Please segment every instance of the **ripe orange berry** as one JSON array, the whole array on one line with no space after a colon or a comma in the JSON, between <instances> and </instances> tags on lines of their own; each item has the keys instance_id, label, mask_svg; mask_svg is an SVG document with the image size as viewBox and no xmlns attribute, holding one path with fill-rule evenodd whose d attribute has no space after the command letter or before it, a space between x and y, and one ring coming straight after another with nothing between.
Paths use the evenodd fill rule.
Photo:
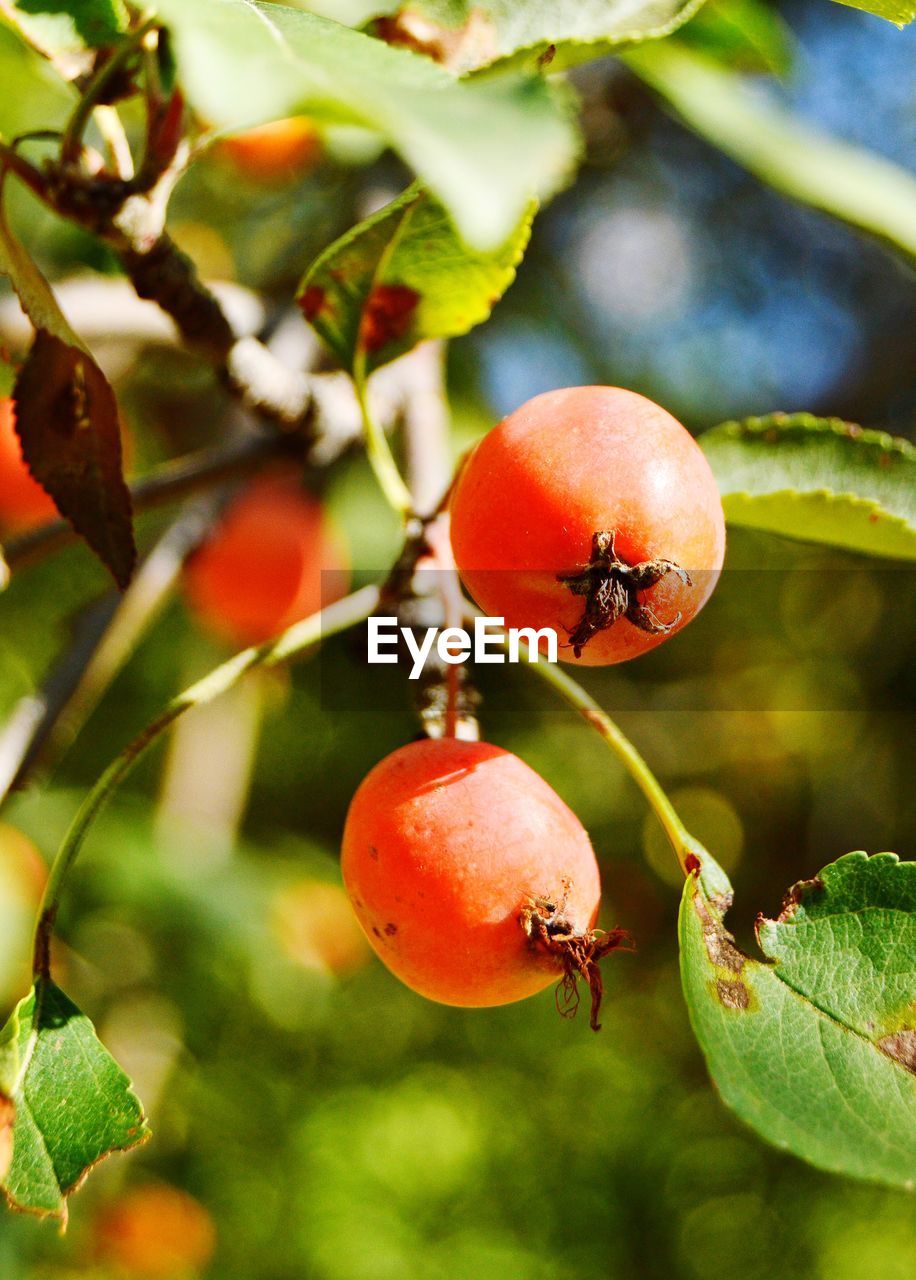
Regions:
<instances>
[{"instance_id":1,"label":"ripe orange berry","mask_svg":"<svg viewBox=\"0 0 916 1280\"><path fill-rule=\"evenodd\" d=\"M451 501L452 539L456 562L466 586L484 613L504 617L507 627L551 627L559 632L561 658L591 666L623 661L651 649L692 620L711 594L724 558L725 532L721 498L707 461L691 435L664 409L636 393L611 387L577 387L538 395L503 420L476 446L459 475Z\"/></svg>"},{"instance_id":2,"label":"ripe orange berry","mask_svg":"<svg viewBox=\"0 0 916 1280\"><path fill-rule=\"evenodd\" d=\"M560 979L573 996L576 976L584 976L600 999L597 959L622 941L622 935L593 933L600 897L599 871L589 839L579 820L545 781L516 756L491 744L445 739L413 742L388 755L364 779L351 802L343 836L342 871L349 896L369 941L388 968L416 992L443 1003L468 1007L498 1005L526 998Z\"/></svg>"},{"instance_id":3,"label":"ripe orange berry","mask_svg":"<svg viewBox=\"0 0 916 1280\"><path fill-rule=\"evenodd\" d=\"M0 821L0 1004L20 995L29 986L30 970L29 941L36 911L42 895L47 877L47 868L37 848L29 838L17 829Z\"/></svg>"},{"instance_id":4,"label":"ripe orange berry","mask_svg":"<svg viewBox=\"0 0 916 1280\"><path fill-rule=\"evenodd\" d=\"M310 970L342 976L354 972L368 963L371 954L362 931L354 918L345 893L338 885L307 879L284 888L273 903L273 924L284 951L295 962Z\"/></svg>"},{"instance_id":5,"label":"ripe orange berry","mask_svg":"<svg viewBox=\"0 0 916 1280\"><path fill-rule=\"evenodd\" d=\"M203 1271L211 1261L216 1241L215 1227L207 1210L187 1193L165 1184L154 1184L135 1189L121 1196L100 1215L95 1227L96 1250L102 1260L131 1274L167 1280L177 1280Z\"/></svg>"},{"instance_id":6,"label":"ripe orange berry","mask_svg":"<svg viewBox=\"0 0 916 1280\"><path fill-rule=\"evenodd\" d=\"M343 554L318 502L301 488L296 478L265 476L254 481L227 509L212 535L187 563L184 584L186 601L207 629L233 645L261 644L297 621L311 615L345 590L346 572Z\"/></svg>"},{"instance_id":7,"label":"ripe orange berry","mask_svg":"<svg viewBox=\"0 0 916 1280\"><path fill-rule=\"evenodd\" d=\"M58 513L52 498L33 478L23 458L19 440L15 427L14 405L11 398L0 399L0 528L5 532L20 532L56 517Z\"/></svg>"},{"instance_id":8,"label":"ripe orange berry","mask_svg":"<svg viewBox=\"0 0 916 1280\"><path fill-rule=\"evenodd\" d=\"M282 183L305 174L317 164L323 152L321 136L312 121L304 117L293 117L252 128L220 141L219 150L241 173L255 181L269 184Z\"/></svg>"}]
</instances>

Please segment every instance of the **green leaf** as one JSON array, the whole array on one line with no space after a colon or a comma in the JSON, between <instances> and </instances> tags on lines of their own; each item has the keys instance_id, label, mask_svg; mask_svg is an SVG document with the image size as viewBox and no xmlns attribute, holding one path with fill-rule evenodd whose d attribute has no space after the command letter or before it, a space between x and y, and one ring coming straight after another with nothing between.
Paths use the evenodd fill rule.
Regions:
<instances>
[{"instance_id":1,"label":"green leaf","mask_svg":"<svg viewBox=\"0 0 916 1280\"><path fill-rule=\"evenodd\" d=\"M485 319L512 281L528 241L535 208L533 202L507 242L489 254L467 248L440 202L415 184L394 201L336 241L317 259L302 281L298 299L307 317L347 370L365 375L426 339L458 336Z\"/></svg>"},{"instance_id":2,"label":"green leaf","mask_svg":"<svg viewBox=\"0 0 916 1280\"><path fill-rule=\"evenodd\" d=\"M526 0L490 0L483 6L476 0L413 0L408 4L395 3L379 4L375 12L389 15L376 23L375 29L384 38L422 51L460 73L492 67L501 71L518 67L538 68L539 63L556 70L600 57L624 46L667 36L684 24L700 9L705 0Z\"/></svg>"},{"instance_id":3,"label":"green leaf","mask_svg":"<svg viewBox=\"0 0 916 1280\"><path fill-rule=\"evenodd\" d=\"M66 78L71 79L90 70L92 65L92 50L115 43L128 26L128 12L122 0L0 0L0 12L19 29L32 46L51 61Z\"/></svg>"},{"instance_id":4,"label":"green leaf","mask_svg":"<svg viewBox=\"0 0 916 1280\"><path fill-rule=\"evenodd\" d=\"M474 84L460 82L425 58L303 11L247 0L158 0L157 9L173 31L183 87L199 113L219 129L238 129L303 111L329 123L357 125L376 131L394 146L450 211L463 236L475 247L492 249L510 236L533 195L549 195L562 183L578 151L567 95L559 95L540 76Z\"/></svg>"},{"instance_id":5,"label":"green leaf","mask_svg":"<svg viewBox=\"0 0 916 1280\"><path fill-rule=\"evenodd\" d=\"M12 1208L67 1220L67 1197L78 1188L92 1167L113 1151L126 1151L147 1139L149 1132L142 1108L125 1074L100 1043L90 1021L50 980L41 980L17 1007L0 1036L0 1166L3 1188Z\"/></svg>"},{"instance_id":6,"label":"green leaf","mask_svg":"<svg viewBox=\"0 0 916 1280\"><path fill-rule=\"evenodd\" d=\"M73 92L45 60L37 54L12 30L6 26L0 13L0 134L7 142L21 134L34 130L60 127L74 107L76 99Z\"/></svg>"},{"instance_id":7,"label":"green leaf","mask_svg":"<svg viewBox=\"0 0 916 1280\"><path fill-rule=\"evenodd\" d=\"M903 27L916 18L916 3L912 0L837 0L838 3L864 11L886 19L898 26Z\"/></svg>"},{"instance_id":8,"label":"green leaf","mask_svg":"<svg viewBox=\"0 0 916 1280\"><path fill-rule=\"evenodd\" d=\"M805 541L827 544L861 553L916 560L916 449L906 441L834 419L820 419L807 414L778 415L726 423L703 434L698 439L718 481L728 523Z\"/></svg>"},{"instance_id":9,"label":"green leaf","mask_svg":"<svg viewBox=\"0 0 916 1280\"><path fill-rule=\"evenodd\" d=\"M626 64L669 103L692 129L774 188L791 197L867 231L904 252L910 258L916 257L916 177L891 162L857 147L817 133L759 93L754 86L704 56L672 41L630 50L621 55Z\"/></svg>"},{"instance_id":10,"label":"green leaf","mask_svg":"<svg viewBox=\"0 0 916 1280\"><path fill-rule=\"evenodd\" d=\"M817 1005L826 1013L897 1058L897 1045L910 1037L910 1057L916 1070L916 923L916 862L899 862L891 853L869 857L855 852L830 865L817 879L798 883L789 893L782 913L777 920L759 919L757 931L762 950L775 961L781 980L797 991L816 991ZM827 964L837 979L826 984L819 966Z\"/></svg>"},{"instance_id":11,"label":"green leaf","mask_svg":"<svg viewBox=\"0 0 916 1280\"><path fill-rule=\"evenodd\" d=\"M824 870L817 879L794 887L778 920L757 922L765 963L741 953L723 924L731 893L713 893L706 883L709 873L725 879L707 854L686 883L680 914L681 972L691 1020L715 1083L727 1105L769 1141L825 1169L898 1187L916 1184L916 1035L913 1000L916 960L916 863L899 863L895 855L853 853Z\"/></svg>"},{"instance_id":12,"label":"green leaf","mask_svg":"<svg viewBox=\"0 0 916 1280\"><path fill-rule=\"evenodd\" d=\"M65 319L51 289L26 250L13 235L0 208L0 273L8 275L23 307L38 333L17 379L14 394L17 430L28 469L54 500L58 508L108 568L120 587L128 584L136 558L132 526L130 495L123 477L119 417L114 394L104 374Z\"/></svg>"},{"instance_id":13,"label":"green leaf","mask_svg":"<svg viewBox=\"0 0 916 1280\"><path fill-rule=\"evenodd\" d=\"M790 70L793 59L792 33L779 13L761 0L709 0L683 30L678 38L691 47L696 48L737 69L785 74Z\"/></svg>"}]
</instances>

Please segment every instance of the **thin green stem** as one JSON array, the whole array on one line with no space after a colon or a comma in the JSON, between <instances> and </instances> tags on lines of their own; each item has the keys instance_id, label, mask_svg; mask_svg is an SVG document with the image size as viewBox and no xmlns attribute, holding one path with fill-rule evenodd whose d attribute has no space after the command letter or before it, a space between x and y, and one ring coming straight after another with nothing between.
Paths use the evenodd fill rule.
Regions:
<instances>
[{"instance_id":1,"label":"thin green stem","mask_svg":"<svg viewBox=\"0 0 916 1280\"><path fill-rule=\"evenodd\" d=\"M93 823L111 796L147 749L173 723L187 711L211 701L235 685L245 673L255 668L269 668L298 657L315 648L325 639L346 629L367 617L378 604L379 588L370 585L331 605L318 613L294 625L276 639L264 645L244 650L178 695L146 729L126 747L101 775L77 812L52 865L39 912L34 934L33 965L36 979L47 978L50 972L50 939L65 883Z\"/></svg>"},{"instance_id":2,"label":"thin green stem","mask_svg":"<svg viewBox=\"0 0 916 1280\"><path fill-rule=\"evenodd\" d=\"M565 671L541 655L533 662L531 648L522 642L520 648L526 658L525 666L546 681L597 731L623 764L643 793L666 833L685 876L695 870L693 859L709 856L704 846L688 832L663 788L640 753L615 722L585 690ZM466 617L472 621L475 615L470 608Z\"/></svg>"},{"instance_id":3,"label":"thin green stem","mask_svg":"<svg viewBox=\"0 0 916 1280\"><path fill-rule=\"evenodd\" d=\"M413 505L410 491L399 470L384 432L375 420L369 407L365 379L357 373L354 380L363 422L367 456L378 483L388 503L401 518L406 519L411 512Z\"/></svg>"},{"instance_id":4,"label":"thin green stem","mask_svg":"<svg viewBox=\"0 0 916 1280\"><path fill-rule=\"evenodd\" d=\"M156 17L150 17L126 35L121 45L96 71L86 86L64 131L61 147L61 163L65 165L76 163L81 153L83 137L91 115L112 79L134 54L146 35L156 24Z\"/></svg>"},{"instance_id":5,"label":"thin green stem","mask_svg":"<svg viewBox=\"0 0 916 1280\"><path fill-rule=\"evenodd\" d=\"M528 664L532 670L553 687L601 736L622 762L643 793L659 820L673 848L685 877L692 869L688 861L690 854L699 857L707 852L701 843L688 832L664 790L639 752L614 721L586 691L560 667L547 661L541 656L537 662Z\"/></svg>"}]
</instances>

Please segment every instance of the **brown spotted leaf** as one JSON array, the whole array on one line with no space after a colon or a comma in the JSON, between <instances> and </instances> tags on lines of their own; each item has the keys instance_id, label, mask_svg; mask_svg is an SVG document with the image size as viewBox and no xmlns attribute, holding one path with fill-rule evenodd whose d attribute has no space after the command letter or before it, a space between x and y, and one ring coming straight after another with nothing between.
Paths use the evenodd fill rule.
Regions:
<instances>
[{"instance_id":1,"label":"brown spotted leaf","mask_svg":"<svg viewBox=\"0 0 916 1280\"><path fill-rule=\"evenodd\" d=\"M680 917L682 979L691 1019L714 1081L726 1103L766 1139L823 1168L864 1179L902 1186L916 1185L916 1077L912 1053L916 1031L916 863L898 861L896 855L852 853L791 890L779 919L757 921L763 961L741 953L723 922L731 896L727 879L707 854L687 880Z\"/></svg>"},{"instance_id":2,"label":"brown spotted leaf","mask_svg":"<svg viewBox=\"0 0 916 1280\"><path fill-rule=\"evenodd\" d=\"M43 276L0 215L0 272L8 275L36 331L35 342L17 378L14 391L16 422L24 457L35 479L47 490L62 513L106 565L121 588L128 583L136 558L132 526L130 494L123 477L120 429L115 395L101 370L67 322Z\"/></svg>"},{"instance_id":3,"label":"brown spotted leaf","mask_svg":"<svg viewBox=\"0 0 916 1280\"><path fill-rule=\"evenodd\" d=\"M426 339L458 336L485 319L512 281L528 240L534 208L532 204L508 241L493 251L472 250L465 244L445 208L416 183L394 201L336 241L317 259L302 281L298 297L303 313L342 363L356 377L364 376Z\"/></svg>"}]
</instances>

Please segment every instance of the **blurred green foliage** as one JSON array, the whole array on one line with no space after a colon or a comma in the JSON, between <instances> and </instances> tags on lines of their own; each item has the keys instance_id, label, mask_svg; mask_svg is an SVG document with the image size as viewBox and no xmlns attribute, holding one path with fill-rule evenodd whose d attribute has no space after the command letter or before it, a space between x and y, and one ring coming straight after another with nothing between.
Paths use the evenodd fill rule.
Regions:
<instances>
[{"instance_id":1,"label":"blurred green foliage","mask_svg":"<svg viewBox=\"0 0 916 1280\"><path fill-rule=\"evenodd\" d=\"M605 881L605 920L634 932L639 952L614 959L602 1033L558 1019L550 994L500 1011L461 1011L430 1005L403 988L374 961L344 977L304 967L286 954L276 927L277 896L302 881L337 882L336 843L349 796L368 766L414 732L398 671L363 668L355 636L301 667L267 712L244 841L231 855L214 851L204 833L151 825L161 759L150 760L92 836L63 919L62 979L133 1077L150 1110L155 1139L145 1150L102 1167L81 1194L64 1243L30 1221L0 1218L1 1255L10 1278L133 1275L98 1260L94 1223L126 1189L157 1179L188 1189L215 1219L218 1242L212 1276L261 1279L418 1277L707 1276L725 1266L746 1277L904 1275L916 1240L908 1197L831 1179L761 1145L716 1100L686 1019L675 952L676 875L634 790L596 738L524 671L482 673L485 730L538 768L578 811L593 837ZM741 570L773 545L745 534L731 543L734 568L695 627L632 670L596 674L589 683L655 764L695 832L728 862L739 895L735 918L746 944L754 910L775 911L784 887L850 847L895 848L913 822L902 778L913 730L896 701L906 662L903 630L881 624L899 604L899 578L787 544L781 548L793 571ZM65 784L83 785L174 687L176 651L191 675L213 661L177 604L148 639L47 790L20 797L6 816L50 855L80 797ZM830 606L860 620L847 634L830 624Z\"/></svg>"}]
</instances>

